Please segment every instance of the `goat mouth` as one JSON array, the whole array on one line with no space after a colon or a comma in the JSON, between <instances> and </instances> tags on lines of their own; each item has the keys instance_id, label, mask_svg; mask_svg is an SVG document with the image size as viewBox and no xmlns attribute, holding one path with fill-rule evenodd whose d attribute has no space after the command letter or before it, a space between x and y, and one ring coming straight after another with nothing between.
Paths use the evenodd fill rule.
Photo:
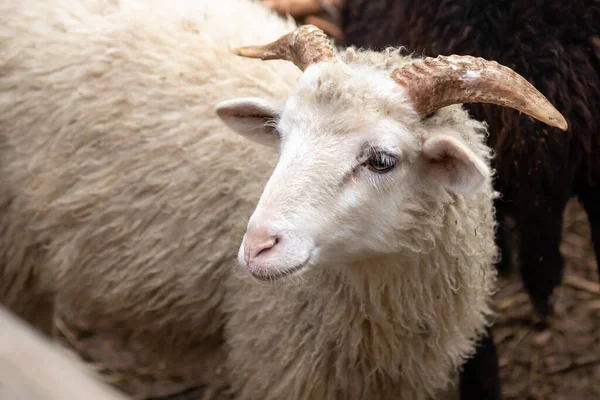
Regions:
<instances>
[{"instance_id":1,"label":"goat mouth","mask_svg":"<svg viewBox=\"0 0 600 400\"><path fill-rule=\"evenodd\" d=\"M308 264L308 260L291 268L284 270L280 270L270 271L266 273L258 273L254 271L249 271L252 276L260 281L271 282L287 277L289 277L297 273L305 268Z\"/></svg>"}]
</instances>

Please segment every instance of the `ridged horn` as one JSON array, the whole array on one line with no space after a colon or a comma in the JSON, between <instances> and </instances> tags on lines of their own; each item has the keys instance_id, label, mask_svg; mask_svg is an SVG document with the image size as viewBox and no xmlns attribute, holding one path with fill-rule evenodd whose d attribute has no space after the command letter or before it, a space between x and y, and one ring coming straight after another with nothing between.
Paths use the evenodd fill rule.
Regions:
<instances>
[{"instance_id":1,"label":"ridged horn","mask_svg":"<svg viewBox=\"0 0 600 400\"><path fill-rule=\"evenodd\" d=\"M277 59L291 61L303 71L310 65L314 63L325 62L335 62L336 60L333 49L326 34L320 29L313 25L303 25L295 30L266 45L248 46L237 48L233 50L236 55L251 58L257 58L263 60L275 60Z\"/></svg>"},{"instance_id":2,"label":"ridged horn","mask_svg":"<svg viewBox=\"0 0 600 400\"><path fill-rule=\"evenodd\" d=\"M513 70L496 62L470 56L451 55L417 60L392 72L391 78L406 89L415 109L421 118L425 118L441 108L454 104L473 103L490 103L515 109L551 126L556 127L564 131L569 127L562 114L549 102L547 98L525 79Z\"/></svg>"}]
</instances>

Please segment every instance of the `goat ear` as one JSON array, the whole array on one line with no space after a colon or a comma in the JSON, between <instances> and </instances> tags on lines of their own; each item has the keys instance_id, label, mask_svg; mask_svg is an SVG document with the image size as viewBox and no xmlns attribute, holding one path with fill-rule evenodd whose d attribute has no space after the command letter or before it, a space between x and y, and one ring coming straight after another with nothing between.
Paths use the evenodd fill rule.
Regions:
<instances>
[{"instance_id":1,"label":"goat ear","mask_svg":"<svg viewBox=\"0 0 600 400\"><path fill-rule=\"evenodd\" d=\"M283 102L258 98L240 98L221 102L216 105L215 110L219 118L230 128L239 134L255 142L271 147L278 147L278 134L273 126L268 123L274 119L278 118L283 107Z\"/></svg>"},{"instance_id":2,"label":"goat ear","mask_svg":"<svg viewBox=\"0 0 600 400\"><path fill-rule=\"evenodd\" d=\"M490 171L487 165L466 145L459 139L451 135L445 134L437 134L425 140L423 146L423 154L425 158L425 170L428 175L439 181L439 183L458 194L468 195L477 190L490 175Z\"/></svg>"}]
</instances>

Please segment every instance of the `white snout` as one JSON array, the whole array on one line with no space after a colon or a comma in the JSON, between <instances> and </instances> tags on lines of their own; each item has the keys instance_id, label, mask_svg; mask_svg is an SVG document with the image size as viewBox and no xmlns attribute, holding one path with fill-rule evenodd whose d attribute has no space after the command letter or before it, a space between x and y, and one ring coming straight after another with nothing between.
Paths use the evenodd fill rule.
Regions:
<instances>
[{"instance_id":1,"label":"white snout","mask_svg":"<svg viewBox=\"0 0 600 400\"><path fill-rule=\"evenodd\" d=\"M312 247L307 240L302 240L297 234L256 226L249 226L244 237L238 253L238 260L256 279L272 281L281 278L301 274L306 268L310 261Z\"/></svg>"}]
</instances>

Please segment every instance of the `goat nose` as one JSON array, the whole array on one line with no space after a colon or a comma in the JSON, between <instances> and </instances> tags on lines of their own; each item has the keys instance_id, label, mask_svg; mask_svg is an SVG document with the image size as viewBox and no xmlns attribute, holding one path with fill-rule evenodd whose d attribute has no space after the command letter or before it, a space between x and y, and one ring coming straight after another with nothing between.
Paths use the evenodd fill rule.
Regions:
<instances>
[{"instance_id":1,"label":"goat nose","mask_svg":"<svg viewBox=\"0 0 600 400\"><path fill-rule=\"evenodd\" d=\"M269 235L263 232L248 232L246 236L244 247L244 257L247 264L250 264L260 256L272 250L280 241L279 237L275 235Z\"/></svg>"}]
</instances>

